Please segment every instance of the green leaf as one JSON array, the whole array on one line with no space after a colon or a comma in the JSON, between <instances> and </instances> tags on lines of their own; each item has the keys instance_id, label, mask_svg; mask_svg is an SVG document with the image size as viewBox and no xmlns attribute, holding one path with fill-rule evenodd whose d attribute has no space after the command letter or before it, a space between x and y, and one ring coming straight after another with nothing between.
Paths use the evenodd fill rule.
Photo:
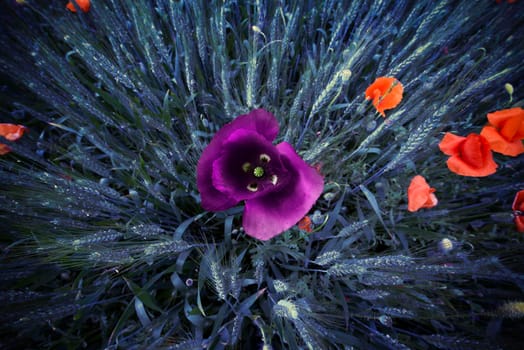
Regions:
<instances>
[{"instance_id":1,"label":"green leaf","mask_svg":"<svg viewBox=\"0 0 524 350\"><path fill-rule=\"evenodd\" d=\"M114 338L117 337L120 330L125 324L133 313L134 309L134 305L133 303L129 303L124 311L113 329L107 343L109 345L113 344L112 343Z\"/></svg>"},{"instance_id":2,"label":"green leaf","mask_svg":"<svg viewBox=\"0 0 524 350\"><path fill-rule=\"evenodd\" d=\"M148 315L146 309L145 311L144 305L140 299L136 298L134 298L134 305L135 311L143 327L147 326L151 324L151 320Z\"/></svg>"},{"instance_id":3,"label":"green leaf","mask_svg":"<svg viewBox=\"0 0 524 350\"><path fill-rule=\"evenodd\" d=\"M390 232L385 224L385 222L383 221L381 212L375 197L364 185L359 185L360 190L361 190L370 204L373 210L377 216L379 220L392 239L394 237Z\"/></svg>"},{"instance_id":4,"label":"green leaf","mask_svg":"<svg viewBox=\"0 0 524 350\"><path fill-rule=\"evenodd\" d=\"M224 226L224 234L225 242L227 247L231 247L231 242L232 226L234 215L230 215L225 219Z\"/></svg>"},{"instance_id":5,"label":"green leaf","mask_svg":"<svg viewBox=\"0 0 524 350\"><path fill-rule=\"evenodd\" d=\"M130 280L124 277L124 279L132 291L136 298L140 299L147 307L159 312L162 312L162 310L156 303L149 293Z\"/></svg>"},{"instance_id":6,"label":"green leaf","mask_svg":"<svg viewBox=\"0 0 524 350\"><path fill-rule=\"evenodd\" d=\"M198 308L194 308L191 306L186 298L184 306L184 313L187 319L195 326L202 328L205 319L200 312Z\"/></svg>"},{"instance_id":7,"label":"green leaf","mask_svg":"<svg viewBox=\"0 0 524 350\"><path fill-rule=\"evenodd\" d=\"M204 212L187 219L179 225L175 231L174 236L175 240L181 240L184 233L189 226L189 225L195 221L200 219L202 217L208 213Z\"/></svg>"},{"instance_id":8,"label":"green leaf","mask_svg":"<svg viewBox=\"0 0 524 350\"><path fill-rule=\"evenodd\" d=\"M216 336L224 322L225 318L231 313L231 310L229 305L225 303L224 305L223 303L218 313L214 316L214 320L213 327L210 338L212 338Z\"/></svg>"},{"instance_id":9,"label":"green leaf","mask_svg":"<svg viewBox=\"0 0 524 350\"><path fill-rule=\"evenodd\" d=\"M249 315L250 313L250 308L259 297L264 294L267 288L263 288L247 298L240 304L238 309L241 314Z\"/></svg>"}]
</instances>

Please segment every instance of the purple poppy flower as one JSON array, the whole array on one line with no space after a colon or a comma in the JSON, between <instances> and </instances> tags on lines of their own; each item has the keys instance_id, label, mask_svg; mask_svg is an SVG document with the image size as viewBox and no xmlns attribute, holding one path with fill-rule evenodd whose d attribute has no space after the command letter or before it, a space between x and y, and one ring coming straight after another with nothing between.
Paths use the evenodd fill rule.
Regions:
<instances>
[{"instance_id":1,"label":"purple poppy flower","mask_svg":"<svg viewBox=\"0 0 524 350\"><path fill-rule=\"evenodd\" d=\"M309 211L320 195L323 189L323 178L316 170L305 162L286 141L274 146L272 142L278 134L279 126L275 117L270 113L262 109L256 109L245 115L240 116L220 129L203 152L197 167L197 185L201 195L202 205L206 210L215 211L226 210L244 199L245 205L243 220L244 231L249 235L262 240L267 240L283 232L298 222Z\"/></svg>"}]
</instances>

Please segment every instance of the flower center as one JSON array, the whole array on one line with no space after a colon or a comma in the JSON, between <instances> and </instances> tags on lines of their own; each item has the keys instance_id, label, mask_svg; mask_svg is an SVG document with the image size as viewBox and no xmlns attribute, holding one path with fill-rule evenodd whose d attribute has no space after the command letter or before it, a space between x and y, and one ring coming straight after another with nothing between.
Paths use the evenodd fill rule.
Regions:
<instances>
[{"instance_id":1,"label":"flower center","mask_svg":"<svg viewBox=\"0 0 524 350\"><path fill-rule=\"evenodd\" d=\"M259 182L266 180L274 186L278 183L278 176L274 174L271 174L271 171L268 171L268 164L271 160L270 156L264 153L263 153L258 156L258 160L253 164L250 162L244 162L242 165L242 169L244 173L251 173L253 177L251 182L247 185L247 189L252 192L256 192L260 189Z\"/></svg>"},{"instance_id":2,"label":"flower center","mask_svg":"<svg viewBox=\"0 0 524 350\"><path fill-rule=\"evenodd\" d=\"M264 168L260 167L262 166L259 166L255 167L253 171L253 175L258 178L262 177L264 174Z\"/></svg>"}]
</instances>

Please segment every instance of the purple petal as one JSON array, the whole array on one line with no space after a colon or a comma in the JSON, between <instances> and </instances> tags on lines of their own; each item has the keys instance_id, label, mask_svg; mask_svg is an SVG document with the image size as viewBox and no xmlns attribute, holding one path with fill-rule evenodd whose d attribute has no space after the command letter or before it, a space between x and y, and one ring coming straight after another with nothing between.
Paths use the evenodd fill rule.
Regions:
<instances>
[{"instance_id":1,"label":"purple petal","mask_svg":"<svg viewBox=\"0 0 524 350\"><path fill-rule=\"evenodd\" d=\"M217 190L212 183L212 162L202 163L199 162L197 173L197 184L201 197L201 204L204 209L210 211L220 211L228 209L232 207L238 203L239 201L226 194Z\"/></svg>"},{"instance_id":2,"label":"purple petal","mask_svg":"<svg viewBox=\"0 0 524 350\"><path fill-rule=\"evenodd\" d=\"M278 191L271 192L263 196L248 200L246 203L243 218L243 225L246 233L251 236L263 240L267 240L281 233L294 225L307 214L322 192L324 183L322 176L312 167L305 162L294 150L292 146L285 141L276 146L280 154L285 167L287 168L290 174L290 181Z\"/></svg>"},{"instance_id":3,"label":"purple petal","mask_svg":"<svg viewBox=\"0 0 524 350\"><path fill-rule=\"evenodd\" d=\"M211 211L219 211L227 209L235 205L238 201L216 189L213 185L212 179L213 167L213 163L221 153L221 146L222 140L216 137L220 132L220 130L211 142L204 150L198 162L197 169L197 186L201 196L201 204L204 209Z\"/></svg>"},{"instance_id":4,"label":"purple petal","mask_svg":"<svg viewBox=\"0 0 524 350\"><path fill-rule=\"evenodd\" d=\"M216 133L211 142L206 149L211 148L215 151L219 151L220 147L229 137L235 131L242 129L253 131L261 135L269 141L273 142L277 135L279 130L279 125L277 120L271 113L261 109L256 109L247 114L238 116L231 122L226 124Z\"/></svg>"},{"instance_id":5,"label":"purple petal","mask_svg":"<svg viewBox=\"0 0 524 350\"><path fill-rule=\"evenodd\" d=\"M270 142L274 141L279 131L279 126L278 122L274 116L269 112L263 109L256 109L245 115L242 115L236 118L232 123L236 129L245 129L252 130L265 137Z\"/></svg>"},{"instance_id":6,"label":"purple petal","mask_svg":"<svg viewBox=\"0 0 524 350\"><path fill-rule=\"evenodd\" d=\"M276 147L259 134L245 129L235 131L224 143L222 155L213 162L212 179L213 186L218 190L239 201L261 196L270 191L277 190L279 186L282 186L287 178L287 172L284 168L280 160L280 156ZM260 154L268 155L271 161L264 165L264 175L258 178L253 175L252 171L243 171L243 165L247 163L251 164L253 169L259 162ZM252 183L256 183L258 188L255 192L248 190L248 186ZM277 175L278 180L278 184L272 184L270 178L273 174Z\"/></svg>"},{"instance_id":7,"label":"purple petal","mask_svg":"<svg viewBox=\"0 0 524 350\"><path fill-rule=\"evenodd\" d=\"M222 153L223 144L229 137L234 132L241 129L251 130L261 135L269 141L273 141L278 133L278 122L272 114L262 109L257 109L245 115L241 115L231 122L223 126L215 135L208 146L204 150L198 163L197 168L197 186L201 195L202 207L211 211L218 211L227 209L235 205L238 201L216 189L213 185L212 179L213 167L213 163Z\"/></svg>"}]
</instances>

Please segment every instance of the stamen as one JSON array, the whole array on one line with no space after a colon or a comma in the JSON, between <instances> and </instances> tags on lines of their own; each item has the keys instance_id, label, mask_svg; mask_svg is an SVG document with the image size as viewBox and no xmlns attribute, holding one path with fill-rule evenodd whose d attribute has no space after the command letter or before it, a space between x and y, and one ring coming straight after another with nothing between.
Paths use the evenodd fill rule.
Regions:
<instances>
[{"instance_id":1,"label":"stamen","mask_svg":"<svg viewBox=\"0 0 524 350\"><path fill-rule=\"evenodd\" d=\"M259 178L263 176L264 174L264 168L263 168L259 166L258 166L253 170L253 174L254 176Z\"/></svg>"},{"instance_id":2,"label":"stamen","mask_svg":"<svg viewBox=\"0 0 524 350\"><path fill-rule=\"evenodd\" d=\"M250 183L247 187L248 190L252 192L256 192L258 189L258 184L256 183Z\"/></svg>"},{"instance_id":3,"label":"stamen","mask_svg":"<svg viewBox=\"0 0 524 350\"><path fill-rule=\"evenodd\" d=\"M271 158L270 159L269 155L265 154L260 154L259 159L262 163L266 163L270 162Z\"/></svg>"},{"instance_id":4,"label":"stamen","mask_svg":"<svg viewBox=\"0 0 524 350\"><path fill-rule=\"evenodd\" d=\"M243 171L247 173L251 167L251 163L247 162L245 162L242 166Z\"/></svg>"},{"instance_id":5,"label":"stamen","mask_svg":"<svg viewBox=\"0 0 524 350\"><path fill-rule=\"evenodd\" d=\"M278 176L276 175L272 175L270 179L270 182L274 185L276 185L278 181Z\"/></svg>"}]
</instances>

